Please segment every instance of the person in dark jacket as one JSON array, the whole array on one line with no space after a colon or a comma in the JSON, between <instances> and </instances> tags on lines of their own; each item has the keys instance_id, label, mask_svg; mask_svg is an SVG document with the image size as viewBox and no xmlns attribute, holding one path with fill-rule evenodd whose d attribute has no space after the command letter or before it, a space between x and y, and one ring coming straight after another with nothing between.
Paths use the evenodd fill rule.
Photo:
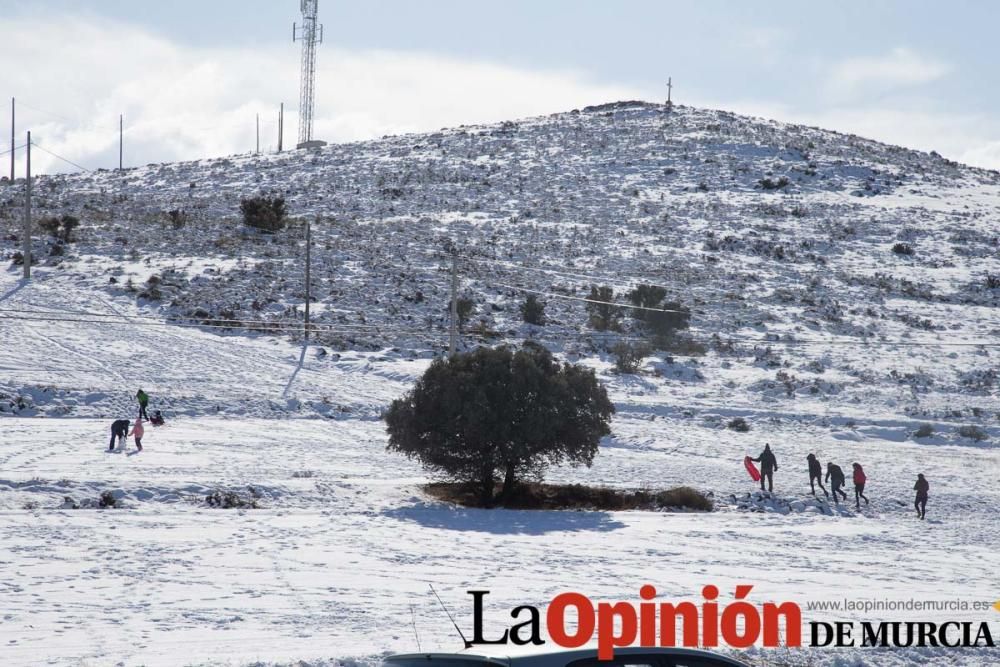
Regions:
<instances>
[{"instance_id":1,"label":"person in dark jacket","mask_svg":"<svg viewBox=\"0 0 1000 667\"><path fill-rule=\"evenodd\" d=\"M761 464L761 477L760 482L762 491L765 490L764 484L766 478L768 485L767 492L773 492L773 473L778 470L778 466L776 462L776 458L771 449L769 444L765 444L765 448L758 457L750 459Z\"/></svg>"},{"instance_id":2,"label":"person in dark jacket","mask_svg":"<svg viewBox=\"0 0 1000 667\"><path fill-rule=\"evenodd\" d=\"M855 490L856 508L860 510L860 500L864 499L867 506L869 504L869 500L863 493L866 482L866 476L860 464L856 462L852 464L853 468L853 479Z\"/></svg>"},{"instance_id":3,"label":"person in dark jacket","mask_svg":"<svg viewBox=\"0 0 1000 667\"><path fill-rule=\"evenodd\" d=\"M820 488L824 493L827 498L829 498L829 493L822 484L822 468L820 463L814 454L810 452L807 456L809 471L809 479L812 493L815 497L815 485L818 484Z\"/></svg>"},{"instance_id":4,"label":"person in dark jacket","mask_svg":"<svg viewBox=\"0 0 1000 667\"><path fill-rule=\"evenodd\" d=\"M139 406L139 417L148 420L147 410L149 399L148 395L140 388L137 392L136 396Z\"/></svg>"},{"instance_id":5,"label":"person in dark jacket","mask_svg":"<svg viewBox=\"0 0 1000 667\"><path fill-rule=\"evenodd\" d=\"M161 426L165 424L165 420L160 410L154 410L152 417L150 419L150 423L154 426Z\"/></svg>"},{"instance_id":6,"label":"person in dark jacket","mask_svg":"<svg viewBox=\"0 0 1000 667\"><path fill-rule=\"evenodd\" d=\"M846 500L846 493L842 489L845 483L845 476L843 471L839 466L829 461L827 465L826 481L830 482L835 503L839 504L837 494L840 493L844 500Z\"/></svg>"},{"instance_id":7,"label":"person in dark jacket","mask_svg":"<svg viewBox=\"0 0 1000 667\"><path fill-rule=\"evenodd\" d=\"M925 518L927 499L928 501L929 484L921 472L913 488L916 492L915 505L918 517L923 520Z\"/></svg>"},{"instance_id":8,"label":"person in dark jacket","mask_svg":"<svg viewBox=\"0 0 1000 667\"><path fill-rule=\"evenodd\" d=\"M111 426L111 437L108 450L113 451L115 447L115 439L118 438L121 446L124 447L129 427L129 421L125 419L114 420Z\"/></svg>"}]
</instances>

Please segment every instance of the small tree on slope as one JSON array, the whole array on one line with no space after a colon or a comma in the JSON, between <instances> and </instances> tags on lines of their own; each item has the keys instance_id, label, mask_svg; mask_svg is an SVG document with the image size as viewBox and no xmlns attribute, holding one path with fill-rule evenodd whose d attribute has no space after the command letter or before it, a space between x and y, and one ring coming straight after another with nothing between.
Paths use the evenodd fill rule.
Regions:
<instances>
[{"instance_id":1,"label":"small tree on slope","mask_svg":"<svg viewBox=\"0 0 1000 667\"><path fill-rule=\"evenodd\" d=\"M497 480L504 480L499 500L508 499L518 482L528 477L539 477L549 465L563 463L591 465L601 437L610 433L610 419L615 410L592 370L556 361L546 349L534 346L517 352L505 347L496 349L481 348L473 352L434 361L410 393L393 402L385 416L389 438L388 449L418 460L427 468L475 486L484 505L493 505Z\"/></svg>"}]
</instances>

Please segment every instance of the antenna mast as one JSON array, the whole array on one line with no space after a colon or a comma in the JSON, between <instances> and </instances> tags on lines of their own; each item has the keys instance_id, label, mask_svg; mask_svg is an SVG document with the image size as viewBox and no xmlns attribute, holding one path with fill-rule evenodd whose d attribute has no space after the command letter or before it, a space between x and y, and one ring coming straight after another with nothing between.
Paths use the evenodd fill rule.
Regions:
<instances>
[{"instance_id":1,"label":"antenna mast","mask_svg":"<svg viewBox=\"0 0 1000 667\"><path fill-rule=\"evenodd\" d=\"M313 131L315 85L316 45L323 43L323 26L318 23L318 0L301 0L302 26L293 24L293 41L302 41L300 84L299 129L297 148L314 148L326 145L323 141L314 140L312 135Z\"/></svg>"}]
</instances>

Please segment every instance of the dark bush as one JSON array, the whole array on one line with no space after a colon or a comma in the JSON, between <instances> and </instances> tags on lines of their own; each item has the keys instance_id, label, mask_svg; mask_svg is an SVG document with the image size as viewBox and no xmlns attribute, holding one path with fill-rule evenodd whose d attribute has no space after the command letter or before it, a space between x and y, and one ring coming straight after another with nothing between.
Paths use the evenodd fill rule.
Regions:
<instances>
[{"instance_id":1,"label":"dark bush","mask_svg":"<svg viewBox=\"0 0 1000 667\"><path fill-rule=\"evenodd\" d=\"M465 297L457 298L456 307L458 320L458 324L460 328L464 326L472 315L475 309L475 304L473 300Z\"/></svg>"},{"instance_id":2,"label":"dark bush","mask_svg":"<svg viewBox=\"0 0 1000 667\"><path fill-rule=\"evenodd\" d=\"M759 186L765 190L775 190L783 188L789 185L790 181L787 177L783 176L774 181L770 178L763 178L758 181Z\"/></svg>"},{"instance_id":3,"label":"dark bush","mask_svg":"<svg viewBox=\"0 0 1000 667\"><path fill-rule=\"evenodd\" d=\"M534 483L521 483L516 485L514 492L502 501L504 507L512 509L535 510L593 510L614 511L633 510L652 511L673 508L683 508L704 511L712 511L714 507L712 499L691 487L683 487L662 491L640 490L636 491L587 486L578 484L558 485ZM474 486L467 484L433 483L424 487L427 493L436 499L472 507L483 507L479 494Z\"/></svg>"},{"instance_id":4,"label":"dark bush","mask_svg":"<svg viewBox=\"0 0 1000 667\"><path fill-rule=\"evenodd\" d=\"M645 311L645 327L648 333L653 337L654 342L659 348L667 349L678 331L689 328L691 315L690 309L679 302L669 300L658 307L662 310L650 311Z\"/></svg>"},{"instance_id":5,"label":"dark bush","mask_svg":"<svg viewBox=\"0 0 1000 667\"><path fill-rule=\"evenodd\" d=\"M591 465L601 437L610 433L610 419L615 409L591 369L557 362L547 350L537 345L514 352L510 348L484 349L434 361L411 392L393 402L385 415L389 437L388 449L418 460L427 468L475 488L481 503L489 506L494 500L497 481L502 480L500 499L507 498L521 479L541 476L548 465L563 463Z\"/></svg>"},{"instance_id":6,"label":"dark bush","mask_svg":"<svg viewBox=\"0 0 1000 667\"><path fill-rule=\"evenodd\" d=\"M707 347L703 344L687 336L674 336L663 346L663 350L670 353L681 356L704 356L707 352ZM723 344L719 346L725 351L727 346Z\"/></svg>"},{"instance_id":7,"label":"dark bush","mask_svg":"<svg viewBox=\"0 0 1000 667\"><path fill-rule=\"evenodd\" d=\"M171 227L176 230L182 229L186 224L188 220L188 215L183 209L175 209L167 212L167 216L171 224Z\"/></svg>"},{"instance_id":8,"label":"dark bush","mask_svg":"<svg viewBox=\"0 0 1000 667\"><path fill-rule=\"evenodd\" d=\"M662 302L666 296L666 290L659 286L643 284L630 291L627 295L630 302L639 308L632 311L635 319L643 323L643 328L653 339L654 345L659 348L666 348L676 332L689 327L690 319L690 310L677 301Z\"/></svg>"},{"instance_id":9,"label":"dark bush","mask_svg":"<svg viewBox=\"0 0 1000 667\"><path fill-rule=\"evenodd\" d=\"M714 507L713 501L704 494L697 490L690 487L680 487L659 493L656 497L660 507L669 507L686 508L703 511L712 511Z\"/></svg>"},{"instance_id":10,"label":"dark bush","mask_svg":"<svg viewBox=\"0 0 1000 667\"><path fill-rule=\"evenodd\" d=\"M158 286L154 285L151 285L145 289L138 293L138 297L144 299L151 301L158 301L162 299L163 295Z\"/></svg>"},{"instance_id":11,"label":"dark bush","mask_svg":"<svg viewBox=\"0 0 1000 667\"><path fill-rule=\"evenodd\" d=\"M285 202L282 197L257 196L247 199L241 199L240 208L244 222L248 226L267 232L273 232L281 230L285 226L286 211Z\"/></svg>"},{"instance_id":12,"label":"dark bush","mask_svg":"<svg viewBox=\"0 0 1000 667\"><path fill-rule=\"evenodd\" d=\"M249 494L245 497L234 491L223 491L217 490L211 493L206 496L206 503L211 507L225 509L260 509L259 497L251 487Z\"/></svg>"},{"instance_id":13,"label":"dark bush","mask_svg":"<svg viewBox=\"0 0 1000 667\"><path fill-rule=\"evenodd\" d=\"M544 303L539 301L535 295L532 294L527 296L525 301L520 308L522 318L525 323L540 326L544 326L545 322Z\"/></svg>"},{"instance_id":14,"label":"dark bush","mask_svg":"<svg viewBox=\"0 0 1000 667\"><path fill-rule=\"evenodd\" d=\"M104 508L113 508L117 506L117 501L112 492L110 491L103 491L100 495L98 503L99 507Z\"/></svg>"},{"instance_id":15,"label":"dark bush","mask_svg":"<svg viewBox=\"0 0 1000 667\"><path fill-rule=\"evenodd\" d=\"M610 330L615 331L620 330L621 307L614 305L614 289L608 286L591 286L586 309L589 315L590 326L599 331L605 331Z\"/></svg>"},{"instance_id":16,"label":"dark bush","mask_svg":"<svg viewBox=\"0 0 1000 667\"><path fill-rule=\"evenodd\" d=\"M60 219L62 227L62 233L61 238L64 243L69 243L73 242L73 231L81 225L79 219L71 215L63 215Z\"/></svg>"},{"instance_id":17,"label":"dark bush","mask_svg":"<svg viewBox=\"0 0 1000 667\"><path fill-rule=\"evenodd\" d=\"M974 440L976 442L987 440L989 436L980 427L973 425L967 425L959 428L957 433L962 437Z\"/></svg>"},{"instance_id":18,"label":"dark bush","mask_svg":"<svg viewBox=\"0 0 1000 667\"><path fill-rule=\"evenodd\" d=\"M63 215L59 218L52 216L41 218L37 223L38 227L51 236L65 243L72 243L72 234L75 229L79 227L80 223L79 219L71 215Z\"/></svg>"},{"instance_id":19,"label":"dark bush","mask_svg":"<svg viewBox=\"0 0 1000 667\"><path fill-rule=\"evenodd\" d=\"M893 245L892 250L893 253L900 255L910 256L914 254L913 248L909 245L905 243L900 242Z\"/></svg>"},{"instance_id":20,"label":"dark bush","mask_svg":"<svg viewBox=\"0 0 1000 667\"><path fill-rule=\"evenodd\" d=\"M616 356L615 363L616 370L622 374L635 374L641 366L643 359L651 353L648 346L640 344L635 345L623 341L616 344L612 349L612 353Z\"/></svg>"},{"instance_id":21,"label":"dark bush","mask_svg":"<svg viewBox=\"0 0 1000 667\"><path fill-rule=\"evenodd\" d=\"M985 285L987 289L1000 289L1000 275L987 274L985 281Z\"/></svg>"},{"instance_id":22,"label":"dark bush","mask_svg":"<svg viewBox=\"0 0 1000 667\"><path fill-rule=\"evenodd\" d=\"M921 438L925 438L934 435L935 431L934 427L930 424L921 424L913 434L914 437Z\"/></svg>"},{"instance_id":23,"label":"dark bush","mask_svg":"<svg viewBox=\"0 0 1000 667\"><path fill-rule=\"evenodd\" d=\"M642 284L627 293L627 297L633 305L644 308L657 308L666 296L666 289L654 285ZM635 315L637 319L644 319L645 315L648 311L636 310Z\"/></svg>"},{"instance_id":24,"label":"dark bush","mask_svg":"<svg viewBox=\"0 0 1000 667\"><path fill-rule=\"evenodd\" d=\"M61 225L59 218L50 216L48 217L44 217L37 221L37 227L52 237L59 238Z\"/></svg>"},{"instance_id":25,"label":"dark bush","mask_svg":"<svg viewBox=\"0 0 1000 667\"><path fill-rule=\"evenodd\" d=\"M727 428L739 432L748 432L750 429L750 425L744 418L740 417L736 417L727 423Z\"/></svg>"}]
</instances>

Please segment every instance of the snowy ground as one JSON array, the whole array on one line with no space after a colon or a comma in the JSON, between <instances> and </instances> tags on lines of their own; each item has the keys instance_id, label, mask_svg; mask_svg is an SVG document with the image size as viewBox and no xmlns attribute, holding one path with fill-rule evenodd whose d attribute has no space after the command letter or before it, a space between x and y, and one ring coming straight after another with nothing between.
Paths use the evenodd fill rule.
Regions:
<instances>
[{"instance_id":1,"label":"snowy ground","mask_svg":"<svg viewBox=\"0 0 1000 667\"><path fill-rule=\"evenodd\" d=\"M577 589L602 599L634 599L641 583L652 582L664 597L694 597L706 582L730 591L737 582L752 581L759 599L808 601L853 598L983 599L995 596L1000 530L996 521L998 448L891 438L907 426L869 414L859 425L831 430L816 415L784 410L744 411L780 456L779 496L791 504L751 513L726 499L750 492L739 458L760 448L761 434L740 434L713 424L726 409L678 409L685 386L653 377L637 382L606 376L619 409L613 431L591 470L556 470L551 478L613 485L658 487L689 483L714 493L721 506L714 514L478 511L445 507L420 497L421 470L384 450L386 437L373 409L404 391L423 362L382 356L373 361L332 363L308 354L297 373L297 348L282 341L221 336L195 330L52 323L43 329L7 321L1 329L4 367L47 368L53 384L70 383L88 368L109 373L92 389L110 393L126 413L131 386L112 371L119 359L158 357L148 389L154 396L204 395L222 403L245 394L249 403L287 409L289 396L341 389L343 404L358 406L329 420L176 414L164 429L150 428L142 454L106 453L108 418L4 419L0 426L0 525L3 531L0 589L5 603L0 645L6 664L157 665L362 658L414 649L410 604L424 649L457 647L426 587L432 581L467 623L470 613L465 589L491 588L496 621L515 604L543 604L560 590ZM866 461L871 508L825 512L807 501L803 458L809 450L842 462ZM213 489L242 489L256 488L263 510L211 510L202 500ZM922 470L934 484L928 522L915 521L910 506L912 480ZM127 505L127 510L59 509L65 498L94 499L110 489ZM7 299L36 302L47 292L45 274ZM997 653L968 654L969 664L995 664ZM826 611L814 619L854 618ZM53 308L66 304L54 296L46 301Z\"/></svg>"},{"instance_id":2,"label":"snowy ground","mask_svg":"<svg viewBox=\"0 0 1000 667\"><path fill-rule=\"evenodd\" d=\"M431 581L468 628L468 588L490 588L495 623L515 604L543 605L557 592L575 589L600 599L636 600L641 584L652 583L664 599L695 598L704 584L754 583L753 600L995 600L1000 551L998 467L1000 451L996 348L968 343L997 340L1000 291L984 279L1000 273L1000 175L847 136L702 110L638 108L531 120L259 159L238 158L39 180L39 211L80 215L79 238L22 284L12 266L0 278L0 665L138 665L373 662L383 653L414 650L414 621L424 649L459 647L426 585ZM478 304L463 345L537 338L566 359L594 367L619 409L592 469L553 469L549 479L628 487L693 485L715 496L714 514L478 511L451 508L422 497L423 470L386 450L380 413L413 382L443 345L449 268L434 249L447 236L463 241L462 291ZM612 284L618 294L648 279L693 308L691 336L711 346L703 357L655 354L635 376L616 375L602 335L588 329L582 304L552 295L585 295L591 284ZM293 330L282 337L165 322L168 318L247 319L298 328L302 299L300 228L267 237L246 232L233 217L240 195L281 186L295 215L325 214L315 233L317 344L303 348ZM805 454L844 466L864 463L872 505L861 511L814 502L808 494ZM780 654L781 660L814 665L998 664L997 651L867 653L847 650ZM110 420L135 413L131 397L141 385L167 414L169 426L148 430L143 453L106 453ZM740 461L768 441L778 454L777 501L757 501ZM16 187L0 198L0 248L7 254L19 248ZM530 330L517 316L524 288L545 291L550 325ZM871 620L989 620L1000 637L1000 612L872 614ZM213 510L203 500L214 490L252 493L261 509ZM911 487L918 471L927 474L932 489L927 522L913 518ZM68 509L64 501L91 502L110 490L126 505L122 510ZM170 228L164 212L181 206L192 216L183 230ZM865 620L859 613L805 612L806 620ZM762 192L757 182L785 174L791 183L780 192ZM725 428L734 416L748 420L748 434ZM913 257L891 252L897 241L915 245ZM962 426L982 429L981 442L959 434ZM142 297L156 275L161 299ZM47 254L54 242L36 238L36 253ZM625 334L639 334L636 321L625 318ZM934 428L931 437L913 437L922 424Z\"/></svg>"}]
</instances>

